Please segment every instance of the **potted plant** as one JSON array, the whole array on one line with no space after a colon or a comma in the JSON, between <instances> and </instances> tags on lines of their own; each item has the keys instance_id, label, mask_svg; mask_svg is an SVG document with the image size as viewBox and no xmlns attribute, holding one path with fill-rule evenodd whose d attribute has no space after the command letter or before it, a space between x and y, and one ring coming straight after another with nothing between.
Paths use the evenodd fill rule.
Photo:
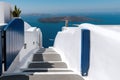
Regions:
<instances>
[{"instance_id":1,"label":"potted plant","mask_svg":"<svg viewBox=\"0 0 120 80\"><path fill-rule=\"evenodd\" d=\"M19 7L18 9L16 5L15 4L14 9L11 13L12 13L13 18L19 18L21 13L21 11Z\"/></svg>"}]
</instances>

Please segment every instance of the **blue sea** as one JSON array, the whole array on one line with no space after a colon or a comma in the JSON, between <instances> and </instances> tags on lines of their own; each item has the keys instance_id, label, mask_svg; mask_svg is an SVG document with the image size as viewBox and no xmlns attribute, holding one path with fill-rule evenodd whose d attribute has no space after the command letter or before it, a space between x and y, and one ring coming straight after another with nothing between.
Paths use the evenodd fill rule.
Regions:
<instances>
[{"instance_id":1,"label":"blue sea","mask_svg":"<svg viewBox=\"0 0 120 80\"><path fill-rule=\"evenodd\" d=\"M62 16L82 16L95 19L99 21L95 21L81 22L69 22L69 26L72 26L74 24L89 23L96 24L103 24L105 25L110 24L108 25L120 24L120 14L118 13L95 13L83 14L79 13L81 14L62 14L46 15L37 15L39 14L35 15L23 15L21 16L23 20L24 20L30 24L31 26L35 27L39 27L41 29L43 36L43 46L46 48L50 46L53 46L54 40L56 35L59 30L60 32L65 23L64 22L54 23L42 23L38 21L40 20L38 19L47 17Z\"/></svg>"}]
</instances>

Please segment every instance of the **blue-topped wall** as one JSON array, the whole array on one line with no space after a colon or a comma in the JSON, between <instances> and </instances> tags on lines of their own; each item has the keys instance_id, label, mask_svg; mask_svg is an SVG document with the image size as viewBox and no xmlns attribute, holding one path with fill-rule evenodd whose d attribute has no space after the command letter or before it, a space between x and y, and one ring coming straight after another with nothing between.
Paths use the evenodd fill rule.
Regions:
<instances>
[{"instance_id":1,"label":"blue-topped wall","mask_svg":"<svg viewBox=\"0 0 120 80\"><path fill-rule=\"evenodd\" d=\"M20 19L16 19L12 21L7 25L9 26L6 26L5 30L4 28L5 32L5 46L6 44L5 49L5 70L7 70L12 62L15 58L19 52L22 48L24 44L24 22Z\"/></svg>"},{"instance_id":2,"label":"blue-topped wall","mask_svg":"<svg viewBox=\"0 0 120 80\"><path fill-rule=\"evenodd\" d=\"M13 20L12 21L7 24L9 25L6 25L2 31L1 31L3 36L1 37L1 32L0 35L0 40L1 38L3 39L1 40L0 41L0 43L3 43L3 45L0 44L0 47L1 49L2 47L2 51L0 48L0 55L1 56L3 57L0 57L1 60L0 59L0 63L2 61L3 62L5 66L4 67L4 68L6 71L14 60L16 56L17 56L19 52L22 48L24 44L24 24L23 20L19 19L15 19ZM0 66L0 70L2 70L1 64Z\"/></svg>"}]
</instances>

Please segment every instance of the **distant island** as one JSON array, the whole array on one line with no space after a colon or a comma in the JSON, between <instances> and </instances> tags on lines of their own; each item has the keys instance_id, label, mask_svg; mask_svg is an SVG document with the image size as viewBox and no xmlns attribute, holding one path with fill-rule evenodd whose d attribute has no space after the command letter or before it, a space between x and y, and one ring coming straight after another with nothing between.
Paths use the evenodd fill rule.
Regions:
<instances>
[{"instance_id":1,"label":"distant island","mask_svg":"<svg viewBox=\"0 0 120 80\"><path fill-rule=\"evenodd\" d=\"M56 17L44 18L40 18L39 21L43 23L52 23L65 22L63 21L67 20L71 22L81 22L94 21L98 21L98 20L91 18L80 16L63 16L61 17Z\"/></svg>"}]
</instances>

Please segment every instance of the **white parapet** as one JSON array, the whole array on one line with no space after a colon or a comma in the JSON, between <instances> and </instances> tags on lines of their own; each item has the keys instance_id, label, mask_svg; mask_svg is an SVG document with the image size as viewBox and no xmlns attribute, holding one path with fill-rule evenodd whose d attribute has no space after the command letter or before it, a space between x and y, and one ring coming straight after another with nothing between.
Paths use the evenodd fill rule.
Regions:
<instances>
[{"instance_id":1,"label":"white parapet","mask_svg":"<svg viewBox=\"0 0 120 80\"><path fill-rule=\"evenodd\" d=\"M89 80L120 80L119 74L120 70L119 67L120 69L120 25L98 25L88 24L87 23L79 25L79 27L71 29L72 28L67 28L64 30L58 33L56 37L54 45L54 49L60 53L60 54L64 56L63 58L65 59L68 64L71 69L72 67L72 70L80 74L81 70L81 35L81 29L86 29L90 30L90 65L87 78Z\"/></svg>"},{"instance_id":2,"label":"white parapet","mask_svg":"<svg viewBox=\"0 0 120 80\"><path fill-rule=\"evenodd\" d=\"M0 23L8 23L11 19L11 5L9 3L1 2L0 3Z\"/></svg>"},{"instance_id":3,"label":"white parapet","mask_svg":"<svg viewBox=\"0 0 120 80\"><path fill-rule=\"evenodd\" d=\"M120 28L119 25L113 26L115 27L110 27L111 25L108 25L109 27L103 28L101 25L83 24L81 25L79 26L82 27L89 29L91 32L91 47L90 58L90 62L89 77L88 75L89 79L90 80L120 80L119 74L120 70L120 32L116 30L119 29ZM112 28L113 28L116 27L116 29L113 30Z\"/></svg>"},{"instance_id":4,"label":"white parapet","mask_svg":"<svg viewBox=\"0 0 120 80\"><path fill-rule=\"evenodd\" d=\"M80 35L81 37L81 32L79 27L73 27L69 28L67 27L66 29L60 32L58 32L58 33L55 40L54 47L58 53L60 53L62 55L62 59L68 64L68 67L75 71L75 72L80 74L80 68L81 60L80 62L81 48L80 44L81 46L81 40L80 42L81 38Z\"/></svg>"},{"instance_id":5,"label":"white parapet","mask_svg":"<svg viewBox=\"0 0 120 80\"><path fill-rule=\"evenodd\" d=\"M29 48L31 45L32 48L31 49L38 47L38 48L42 48L42 33L40 29L40 28L35 27L31 27L31 25L30 25L26 22L24 22L25 36L25 43Z\"/></svg>"}]
</instances>

